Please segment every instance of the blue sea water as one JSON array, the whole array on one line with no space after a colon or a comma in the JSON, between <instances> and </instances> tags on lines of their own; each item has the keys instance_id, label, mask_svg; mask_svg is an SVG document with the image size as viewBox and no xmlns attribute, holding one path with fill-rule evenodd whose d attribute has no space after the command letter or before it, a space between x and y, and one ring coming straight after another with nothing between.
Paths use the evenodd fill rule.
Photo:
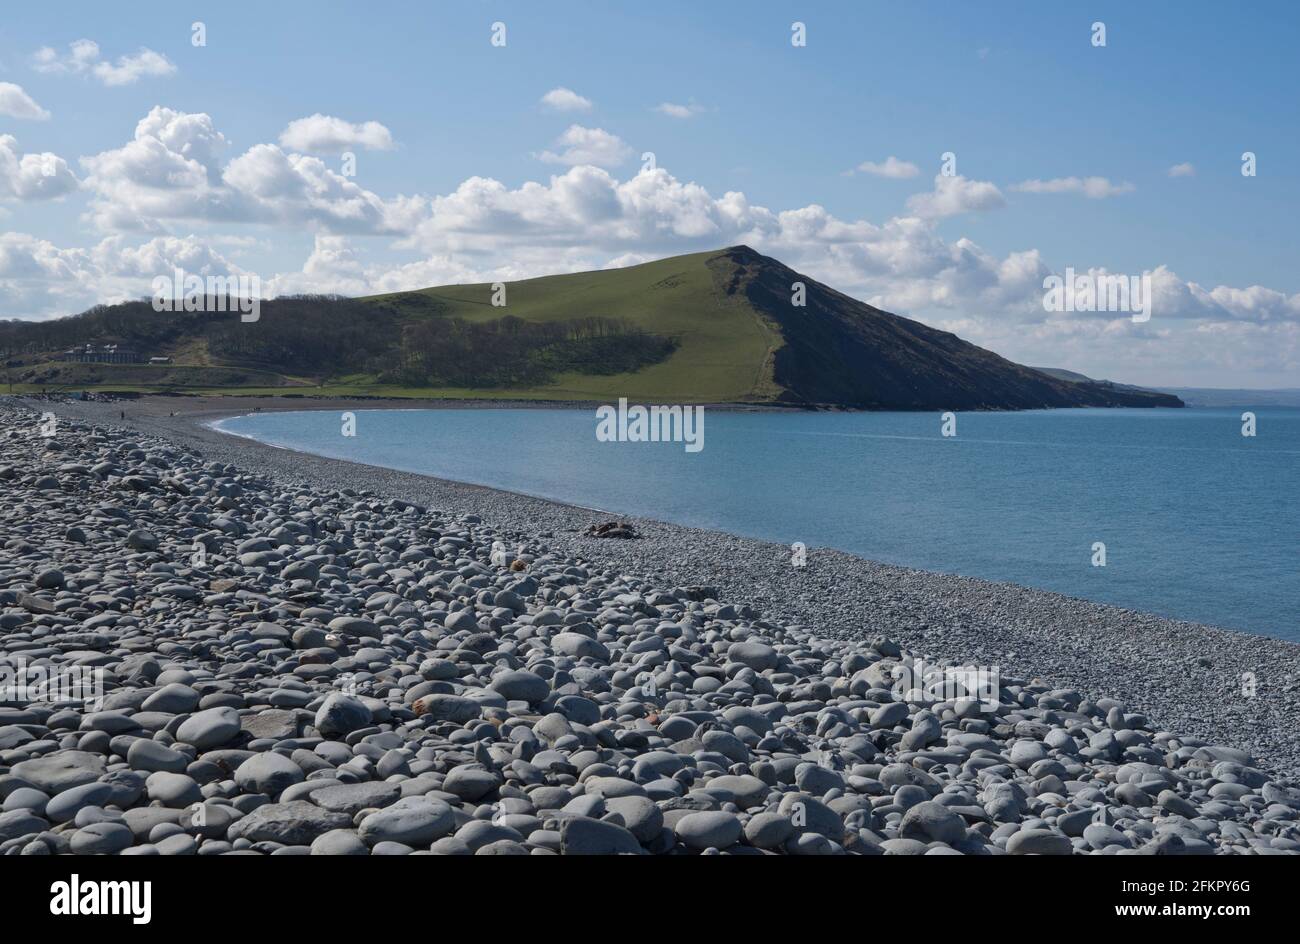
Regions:
<instances>
[{"instance_id":1,"label":"blue sea water","mask_svg":"<svg viewBox=\"0 0 1300 944\"><path fill-rule=\"evenodd\" d=\"M598 442L595 411L520 409L357 411L355 438L343 437L339 413L313 411L253 414L221 421L219 429L289 448L540 496L619 514L639 515L791 544L803 542L815 567L817 547L833 547L885 562L1049 589L1097 601L1294 640L1300 633L1300 409L1264 408L1257 410L1257 436L1243 437L1241 409L1072 410L958 414L956 437L943 437L938 413L745 413L706 410L703 450L689 454L681 443ZM1105 544L1105 566L1094 566L1096 542Z\"/></svg>"}]
</instances>

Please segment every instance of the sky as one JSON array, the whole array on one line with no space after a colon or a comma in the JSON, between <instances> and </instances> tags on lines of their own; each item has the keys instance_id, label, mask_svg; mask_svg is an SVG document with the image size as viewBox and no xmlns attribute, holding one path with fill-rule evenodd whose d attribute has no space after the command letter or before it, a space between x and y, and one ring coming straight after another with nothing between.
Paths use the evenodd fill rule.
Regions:
<instances>
[{"instance_id":1,"label":"sky","mask_svg":"<svg viewBox=\"0 0 1300 944\"><path fill-rule=\"evenodd\" d=\"M1022 363L1071 369L1119 381L1170 386L1300 387L1300 67L1300 4L1174 2L675 2L226 2L11 4L0 32L0 318L46 319L149 293L154 277L174 272L257 275L266 296L295 292L370 293L610 267L742 243L880 308L936 325ZM1045 280L1066 273L1148 278L1151 314L1045 310Z\"/></svg>"}]
</instances>

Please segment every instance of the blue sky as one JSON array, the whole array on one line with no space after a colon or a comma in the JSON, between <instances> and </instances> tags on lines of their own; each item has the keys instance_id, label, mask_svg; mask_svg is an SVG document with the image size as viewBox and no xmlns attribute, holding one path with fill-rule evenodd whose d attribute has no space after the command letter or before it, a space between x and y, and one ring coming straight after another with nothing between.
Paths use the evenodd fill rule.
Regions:
<instances>
[{"instance_id":1,"label":"blue sky","mask_svg":"<svg viewBox=\"0 0 1300 944\"><path fill-rule=\"evenodd\" d=\"M949 329L1021 362L1062 366L1133 382L1218 386L1300 386L1300 238L1297 234L1300 14L1293 4L1113 3L804 3L204 3L59 4L8 12L0 56L0 317L48 317L147 292L151 277L172 267L257 273L268 291L374 291L616 265L744 241L859 298ZM1152 276L1157 293L1150 323L1136 324L1124 313L1065 315L1042 310L1042 276L1066 269ZM943 152L955 152L957 183L935 180ZM792 22L806 23L807 46L790 45ZM1241 176L1242 152L1257 154L1257 176ZM356 155L356 177L342 176L342 149ZM206 25L207 46L191 45L193 22ZM1105 22L1106 47L1093 47L1091 25ZM495 21L506 23L505 47L490 44ZM658 170L646 174L640 155L652 150Z\"/></svg>"}]
</instances>

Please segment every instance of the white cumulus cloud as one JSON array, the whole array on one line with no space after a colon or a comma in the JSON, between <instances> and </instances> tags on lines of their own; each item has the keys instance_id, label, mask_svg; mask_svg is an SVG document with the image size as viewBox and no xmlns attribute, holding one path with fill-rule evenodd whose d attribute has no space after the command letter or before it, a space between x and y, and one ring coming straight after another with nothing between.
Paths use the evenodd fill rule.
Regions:
<instances>
[{"instance_id":1,"label":"white cumulus cloud","mask_svg":"<svg viewBox=\"0 0 1300 944\"><path fill-rule=\"evenodd\" d=\"M1185 162L1172 165L1167 172L1168 176L1172 178L1195 176L1196 172L1195 166L1189 162Z\"/></svg>"},{"instance_id":2,"label":"white cumulus cloud","mask_svg":"<svg viewBox=\"0 0 1300 944\"><path fill-rule=\"evenodd\" d=\"M148 295L153 278L170 273L178 266L198 275L234 275L243 271L193 234L186 237L164 236L133 244L120 235L106 238L90 248L64 248L26 233L0 233L0 309L34 321L76 313L98 303L110 304Z\"/></svg>"},{"instance_id":3,"label":"white cumulus cloud","mask_svg":"<svg viewBox=\"0 0 1300 944\"><path fill-rule=\"evenodd\" d=\"M46 120L50 117L50 113L38 105L22 87L16 84L8 82L0 82L0 115L19 119L38 120Z\"/></svg>"},{"instance_id":4,"label":"white cumulus cloud","mask_svg":"<svg viewBox=\"0 0 1300 944\"><path fill-rule=\"evenodd\" d=\"M543 152L538 156L542 161L573 166L582 165L592 165L600 167L615 167L624 163L632 156L632 149L618 136L599 128L588 128L574 123L554 143L555 151L549 150Z\"/></svg>"},{"instance_id":5,"label":"white cumulus cloud","mask_svg":"<svg viewBox=\"0 0 1300 944\"><path fill-rule=\"evenodd\" d=\"M656 106L654 110L666 116L677 119L687 119L703 112L704 107L694 103L683 104L664 102Z\"/></svg>"},{"instance_id":6,"label":"white cumulus cloud","mask_svg":"<svg viewBox=\"0 0 1300 944\"><path fill-rule=\"evenodd\" d=\"M873 162L867 161L858 165L855 170L875 176L893 179L904 179L916 177L921 171L916 164L902 160L891 155L882 162Z\"/></svg>"},{"instance_id":7,"label":"white cumulus cloud","mask_svg":"<svg viewBox=\"0 0 1300 944\"><path fill-rule=\"evenodd\" d=\"M64 159L50 152L20 154L17 139L9 135L0 135L0 200L41 200L59 197L76 190L79 182Z\"/></svg>"},{"instance_id":8,"label":"white cumulus cloud","mask_svg":"<svg viewBox=\"0 0 1300 944\"><path fill-rule=\"evenodd\" d=\"M100 46L90 39L80 39L71 43L66 54L61 55L52 47L42 47L33 55L33 67L39 72L46 74L58 74L83 73L91 70L100 57Z\"/></svg>"},{"instance_id":9,"label":"white cumulus cloud","mask_svg":"<svg viewBox=\"0 0 1300 944\"><path fill-rule=\"evenodd\" d=\"M1005 205L1005 199L999 189L992 182L972 180L959 175L947 176L941 174L935 176L933 191L912 196L907 203L909 211L924 219L934 219L1001 208Z\"/></svg>"},{"instance_id":10,"label":"white cumulus cloud","mask_svg":"<svg viewBox=\"0 0 1300 944\"><path fill-rule=\"evenodd\" d=\"M411 229L426 200L402 197L386 200L327 167L319 158L285 151L273 144L257 144L227 163L222 163L228 143L207 114L182 113L158 106L138 123L133 140L119 148L81 159L88 173L85 183L92 193L91 216L99 227L107 231L136 230L163 232L167 223L196 221L313 224L344 232L399 233Z\"/></svg>"},{"instance_id":11,"label":"white cumulus cloud","mask_svg":"<svg viewBox=\"0 0 1300 944\"><path fill-rule=\"evenodd\" d=\"M280 144L288 149L310 153L336 154L355 148L370 150L388 150L394 147L393 138L388 128L376 121L353 123L337 117L317 113L308 117L292 120L279 137Z\"/></svg>"},{"instance_id":12,"label":"white cumulus cloud","mask_svg":"<svg viewBox=\"0 0 1300 944\"><path fill-rule=\"evenodd\" d=\"M1090 199L1100 199L1132 192L1136 188L1130 183L1113 183L1105 177L1093 176L1082 178L1073 176L1046 180L1033 179L1012 185L1009 189L1016 192L1043 194L1074 193L1082 194Z\"/></svg>"},{"instance_id":13,"label":"white cumulus cloud","mask_svg":"<svg viewBox=\"0 0 1300 944\"><path fill-rule=\"evenodd\" d=\"M543 105L558 111L588 111L592 109L594 102L566 87L557 87L544 94L540 100Z\"/></svg>"},{"instance_id":14,"label":"white cumulus cloud","mask_svg":"<svg viewBox=\"0 0 1300 944\"><path fill-rule=\"evenodd\" d=\"M70 44L66 53L61 54L52 47L42 47L33 55L33 67L39 72L47 74L89 74L106 86L119 86L132 84L143 78L168 76L176 72L178 68L163 54L143 46L135 54L123 54L115 60L102 59L98 43L88 39L79 39Z\"/></svg>"}]
</instances>

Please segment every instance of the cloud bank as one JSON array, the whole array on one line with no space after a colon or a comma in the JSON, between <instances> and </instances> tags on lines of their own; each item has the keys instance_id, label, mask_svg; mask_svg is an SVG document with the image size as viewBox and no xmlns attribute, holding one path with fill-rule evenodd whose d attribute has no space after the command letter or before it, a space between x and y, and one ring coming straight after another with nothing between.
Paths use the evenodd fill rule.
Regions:
<instances>
[{"instance_id":1,"label":"cloud bank","mask_svg":"<svg viewBox=\"0 0 1300 944\"><path fill-rule=\"evenodd\" d=\"M362 294L457 282L510 280L550 273L628 265L663 256L743 243L880 308L924 320L1019 361L1084 370L1103 363L1116 379L1151 382L1149 376L1207 369L1281 378L1300 369L1300 297L1261 286L1202 286L1161 265L1128 275L1150 274L1154 293L1151 322L1137 325L1125 313L1043 311L1043 280L1057 269L1032 246L994 254L967 237L945 235L964 214L997 210L1006 200L993 182L938 175L929 190L909 197L903 213L878 222L838 217L819 204L777 210L756 203L738 189L718 193L659 168L619 176L613 169L631 157L631 148L610 132L572 125L551 152L563 168L547 178L514 184L474 175L444 194L381 196L336 173L318 158L291 148L296 139L254 145L237 154L209 115L155 107L125 144L81 159L82 180L55 154L22 154L13 137L0 138L0 198L35 201L83 190L88 196L87 220L105 234L90 248L61 247L32 235L8 231L0 242L0 305L8 316L48 317L147 292L149 279L182 259L187 271L240 274L225 247L239 244L230 228L256 223L305 228L314 237L300 270L257 273L272 293L322 291ZM1083 183L1063 185L1063 192L1088 194Z\"/></svg>"}]
</instances>

